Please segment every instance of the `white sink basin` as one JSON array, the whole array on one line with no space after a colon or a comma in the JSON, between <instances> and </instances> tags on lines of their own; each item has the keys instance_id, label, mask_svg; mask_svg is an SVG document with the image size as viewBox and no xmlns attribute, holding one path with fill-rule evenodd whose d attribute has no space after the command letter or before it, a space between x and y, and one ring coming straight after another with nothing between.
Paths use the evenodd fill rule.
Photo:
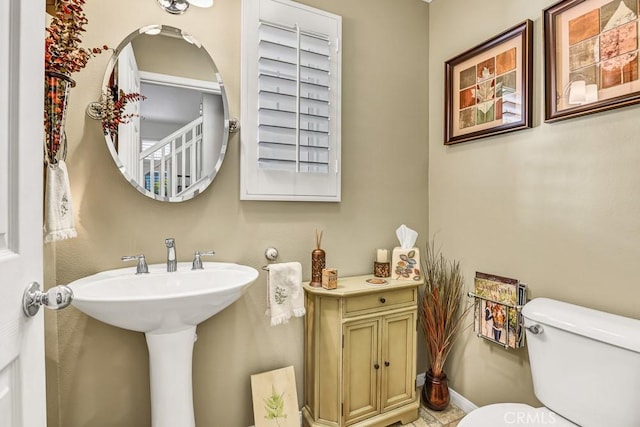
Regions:
<instances>
[{"instance_id":1,"label":"white sink basin","mask_svg":"<svg viewBox=\"0 0 640 427\"><path fill-rule=\"evenodd\" d=\"M149 273L136 275L136 267L106 271L74 281L68 285L75 295L72 304L89 316L111 325L145 333L149 354L152 420L152 427L195 427L192 388L192 357L197 325L232 304L258 276L258 271L251 267L231 263L203 262L204 270L191 270L191 262L178 263L176 272L166 272L166 264L149 265Z\"/></svg>"},{"instance_id":2,"label":"white sink basin","mask_svg":"<svg viewBox=\"0 0 640 427\"><path fill-rule=\"evenodd\" d=\"M69 284L74 294L73 305L86 314L96 319L111 325L139 332L168 333L196 325L219 312L237 300L243 292L258 276L257 270L251 267L231 263L203 262L204 270L191 270L191 262L178 263L177 272L166 272L166 264L149 265L149 273L136 275L134 267L106 271L80 279Z\"/></svg>"}]
</instances>

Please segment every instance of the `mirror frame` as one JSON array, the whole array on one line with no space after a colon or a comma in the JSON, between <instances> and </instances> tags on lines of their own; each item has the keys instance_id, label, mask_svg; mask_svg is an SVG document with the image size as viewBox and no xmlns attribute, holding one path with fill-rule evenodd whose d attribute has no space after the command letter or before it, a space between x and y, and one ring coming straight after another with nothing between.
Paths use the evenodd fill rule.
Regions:
<instances>
[{"instance_id":1,"label":"mirror frame","mask_svg":"<svg viewBox=\"0 0 640 427\"><path fill-rule=\"evenodd\" d=\"M222 165L227 150L230 130L230 126L228 102L224 85L220 74L213 58L200 42L197 42L200 49L209 56L215 70L216 80L219 86L223 109L223 123L224 123L220 155L212 170L206 174L205 178L200 183L200 188L182 196L173 197L161 196L147 190L130 175L121 161L117 152L110 133L104 134L105 142L111 155L115 164L124 178L139 192L148 197L158 201L169 202L180 202L189 200L201 193L209 187L217 175ZM184 32L179 28L166 25L157 24L142 27L134 31L124 38L114 50L107 66L101 89L102 92L107 89L120 52L136 37L142 34L146 34L148 30L156 28L160 29L160 34L166 32L172 32L180 35Z\"/></svg>"}]
</instances>

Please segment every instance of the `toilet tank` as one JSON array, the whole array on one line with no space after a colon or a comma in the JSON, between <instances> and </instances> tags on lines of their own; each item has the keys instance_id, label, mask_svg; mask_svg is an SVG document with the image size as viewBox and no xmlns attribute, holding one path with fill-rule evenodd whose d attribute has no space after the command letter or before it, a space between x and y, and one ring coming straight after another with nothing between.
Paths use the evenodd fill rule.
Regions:
<instances>
[{"instance_id":1,"label":"toilet tank","mask_svg":"<svg viewBox=\"0 0 640 427\"><path fill-rule=\"evenodd\" d=\"M525 326L542 325L542 331L536 335L527 329L526 335L535 395L550 410L583 427L640 427L640 321L546 298L537 298L526 304L522 310Z\"/></svg>"}]
</instances>

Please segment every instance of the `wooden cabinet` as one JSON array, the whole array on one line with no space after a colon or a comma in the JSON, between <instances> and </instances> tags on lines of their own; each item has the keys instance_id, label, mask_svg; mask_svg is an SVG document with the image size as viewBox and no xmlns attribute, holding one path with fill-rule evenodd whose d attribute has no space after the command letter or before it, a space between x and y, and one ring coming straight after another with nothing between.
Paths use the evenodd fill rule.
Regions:
<instances>
[{"instance_id":1,"label":"wooden cabinet","mask_svg":"<svg viewBox=\"0 0 640 427\"><path fill-rule=\"evenodd\" d=\"M329 290L305 285L305 299L307 314L305 321L305 354L303 426L308 427L385 427L396 422L406 424L418 418L419 400L415 386L416 370L417 288L423 282L390 280L387 285L373 285L365 282L373 276L360 276L339 279L337 289Z\"/></svg>"}]
</instances>

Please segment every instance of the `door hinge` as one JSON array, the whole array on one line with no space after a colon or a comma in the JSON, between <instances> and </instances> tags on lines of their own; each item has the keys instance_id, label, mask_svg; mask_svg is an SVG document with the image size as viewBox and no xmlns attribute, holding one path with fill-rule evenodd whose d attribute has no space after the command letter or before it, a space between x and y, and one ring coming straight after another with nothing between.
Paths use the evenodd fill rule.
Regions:
<instances>
[{"instance_id":1,"label":"door hinge","mask_svg":"<svg viewBox=\"0 0 640 427\"><path fill-rule=\"evenodd\" d=\"M344 403L342 403L341 406L341 416L344 416Z\"/></svg>"},{"instance_id":2,"label":"door hinge","mask_svg":"<svg viewBox=\"0 0 640 427\"><path fill-rule=\"evenodd\" d=\"M342 348L344 348L344 333L342 336Z\"/></svg>"}]
</instances>

